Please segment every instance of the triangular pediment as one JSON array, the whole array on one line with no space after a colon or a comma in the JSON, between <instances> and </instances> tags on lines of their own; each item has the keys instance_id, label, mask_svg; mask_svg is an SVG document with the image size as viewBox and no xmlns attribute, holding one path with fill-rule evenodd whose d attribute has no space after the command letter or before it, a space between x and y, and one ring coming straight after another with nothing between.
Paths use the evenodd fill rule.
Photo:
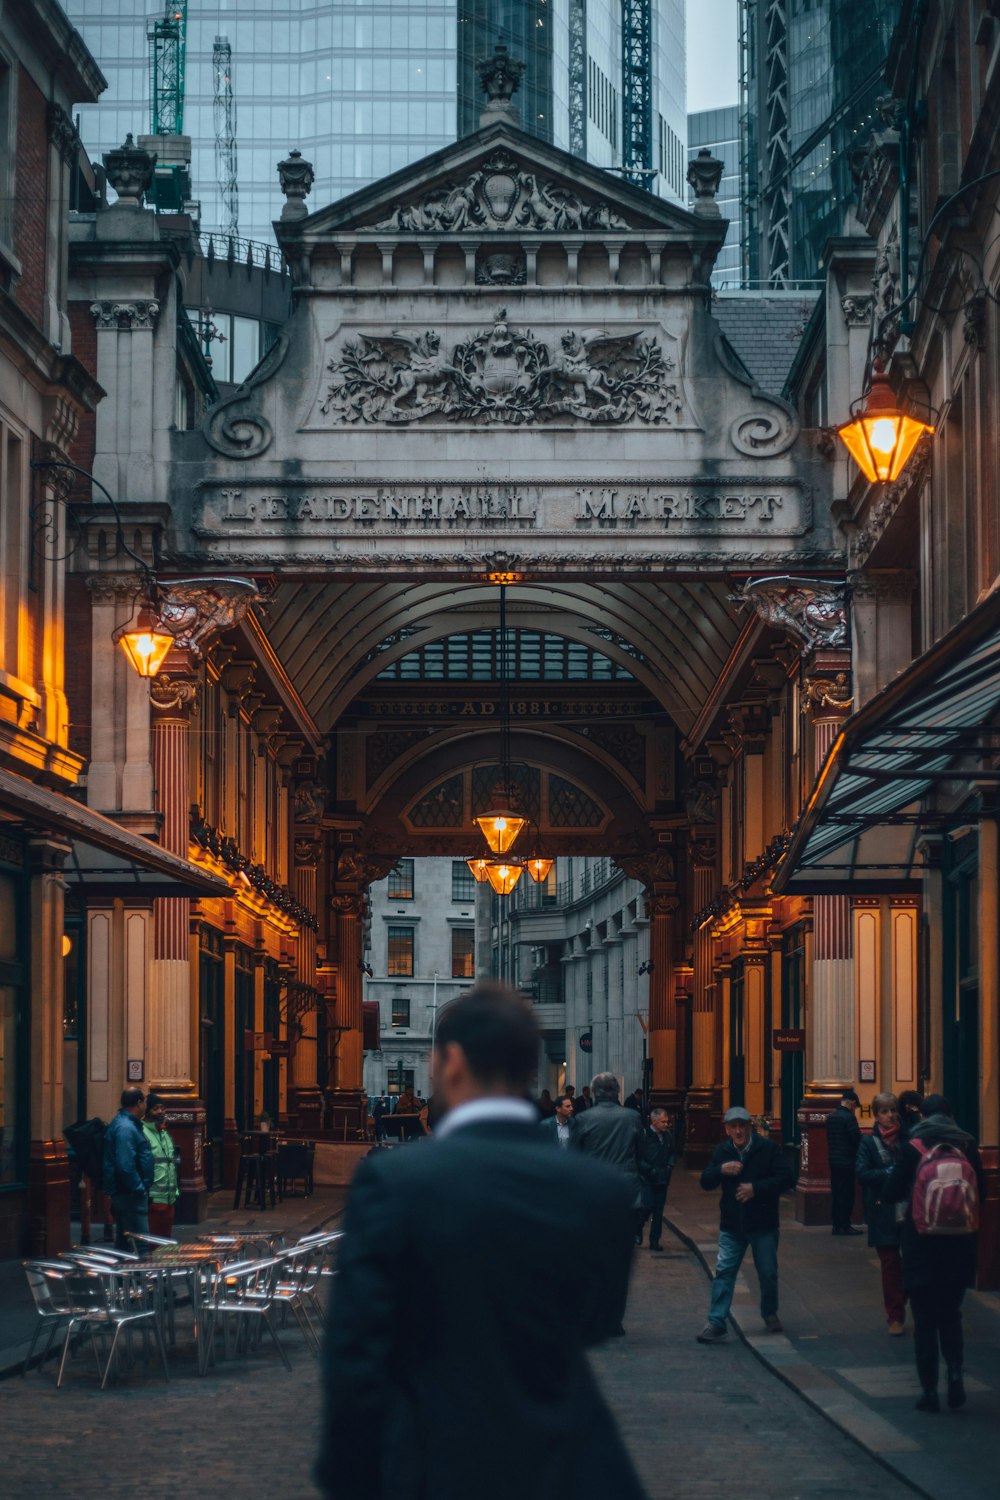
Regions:
<instances>
[{"instance_id":1,"label":"triangular pediment","mask_svg":"<svg viewBox=\"0 0 1000 1500\"><path fill-rule=\"evenodd\" d=\"M616 175L539 140L503 121L490 125L305 218L277 223L279 240L291 235L314 244L334 235L374 232L390 235L450 236L470 232L579 234L644 233L703 246L722 242L727 221L699 216L629 184Z\"/></svg>"}]
</instances>

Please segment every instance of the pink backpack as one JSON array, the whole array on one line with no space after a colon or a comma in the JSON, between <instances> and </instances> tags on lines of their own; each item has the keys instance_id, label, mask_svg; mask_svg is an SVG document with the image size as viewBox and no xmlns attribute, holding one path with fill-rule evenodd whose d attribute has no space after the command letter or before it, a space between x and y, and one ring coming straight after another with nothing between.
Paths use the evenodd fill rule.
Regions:
<instances>
[{"instance_id":1,"label":"pink backpack","mask_svg":"<svg viewBox=\"0 0 1000 1500\"><path fill-rule=\"evenodd\" d=\"M977 1179L972 1165L961 1151L946 1143L928 1146L918 1138L910 1141L922 1158L917 1168L911 1200L912 1220L917 1233L931 1236L962 1235L976 1232L979 1227L979 1197Z\"/></svg>"}]
</instances>

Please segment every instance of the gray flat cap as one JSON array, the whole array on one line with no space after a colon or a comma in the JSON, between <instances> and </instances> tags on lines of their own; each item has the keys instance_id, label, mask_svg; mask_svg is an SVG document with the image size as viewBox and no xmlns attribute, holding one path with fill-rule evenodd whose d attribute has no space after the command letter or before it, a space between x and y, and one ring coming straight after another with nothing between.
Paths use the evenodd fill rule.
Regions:
<instances>
[{"instance_id":1,"label":"gray flat cap","mask_svg":"<svg viewBox=\"0 0 1000 1500\"><path fill-rule=\"evenodd\" d=\"M723 1118L723 1124L743 1122L748 1123L752 1123L752 1116L743 1106L736 1106L729 1109L725 1114Z\"/></svg>"}]
</instances>

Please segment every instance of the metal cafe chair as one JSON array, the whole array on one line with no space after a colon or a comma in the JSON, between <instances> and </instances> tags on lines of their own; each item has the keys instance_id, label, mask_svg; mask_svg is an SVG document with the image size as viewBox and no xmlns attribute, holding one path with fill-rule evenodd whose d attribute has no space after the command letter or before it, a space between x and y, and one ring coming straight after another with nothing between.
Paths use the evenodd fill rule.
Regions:
<instances>
[{"instance_id":1,"label":"metal cafe chair","mask_svg":"<svg viewBox=\"0 0 1000 1500\"><path fill-rule=\"evenodd\" d=\"M60 1263L37 1260L22 1262L38 1318L22 1369L22 1379L27 1375L39 1336L48 1328L48 1337L39 1359L39 1368L48 1355L57 1334L65 1329L75 1310L66 1285L65 1273L66 1267Z\"/></svg>"},{"instance_id":2,"label":"metal cafe chair","mask_svg":"<svg viewBox=\"0 0 1000 1500\"><path fill-rule=\"evenodd\" d=\"M199 1347L199 1373L204 1376L212 1360L218 1324L222 1322L225 1353L245 1352L259 1344L262 1327L266 1329L278 1351L286 1370L291 1371L291 1366L275 1330L271 1316L281 1264L276 1258L230 1264L220 1268L213 1280L212 1287L203 1297L204 1335Z\"/></svg>"},{"instance_id":3,"label":"metal cafe chair","mask_svg":"<svg viewBox=\"0 0 1000 1500\"><path fill-rule=\"evenodd\" d=\"M25 1267L36 1306L47 1306L44 1316L58 1321L52 1328L65 1334L56 1385L61 1387L73 1335L79 1333L90 1335L101 1388L105 1388L119 1350L119 1341L123 1328L128 1332L136 1325L151 1326L161 1355L165 1376L169 1380L165 1349L154 1296L150 1285L131 1268L112 1267L96 1261L89 1266L80 1260L59 1262L29 1262ZM103 1370L96 1338L106 1334L112 1336ZM39 1277L45 1281L45 1289L41 1288Z\"/></svg>"},{"instance_id":4,"label":"metal cafe chair","mask_svg":"<svg viewBox=\"0 0 1000 1500\"><path fill-rule=\"evenodd\" d=\"M317 1333L312 1321L311 1313L318 1313L319 1307L316 1291L321 1273L321 1265L315 1252L315 1247L298 1245L278 1255L280 1271L275 1287L275 1300L282 1310L283 1322L290 1310L306 1340L317 1352L320 1346Z\"/></svg>"}]
</instances>

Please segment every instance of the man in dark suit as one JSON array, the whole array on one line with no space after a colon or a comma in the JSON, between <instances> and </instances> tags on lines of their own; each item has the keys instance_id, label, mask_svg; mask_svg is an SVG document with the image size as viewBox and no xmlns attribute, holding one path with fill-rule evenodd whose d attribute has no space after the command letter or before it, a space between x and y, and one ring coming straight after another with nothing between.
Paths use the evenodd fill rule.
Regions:
<instances>
[{"instance_id":1,"label":"man in dark suit","mask_svg":"<svg viewBox=\"0 0 1000 1500\"><path fill-rule=\"evenodd\" d=\"M596 1074L592 1081L593 1106L583 1114L577 1116L571 1143L571 1149L607 1162L622 1173L632 1193L635 1214L633 1232L634 1236L640 1235L644 1219L640 1198L640 1184L638 1170L638 1148L643 1129L641 1117L634 1111L625 1109L619 1102L619 1089L617 1077L608 1071Z\"/></svg>"},{"instance_id":2,"label":"man in dark suit","mask_svg":"<svg viewBox=\"0 0 1000 1500\"><path fill-rule=\"evenodd\" d=\"M431 1140L405 1152L377 1153L360 1164L351 1191L325 1343L321 1447L315 1478L331 1500L494 1500L546 1500L562 1487L594 1489L623 1500L646 1498L586 1361L584 1349L617 1332L623 1313L632 1248L632 1194L617 1171L547 1145L528 1097L538 1056L538 1033L530 1007L510 990L481 986L444 1009L437 1023L433 1082L447 1112ZM549 1379L556 1350L562 1379Z\"/></svg>"},{"instance_id":3,"label":"man in dark suit","mask_svg":"<svg viewBox=\"0 0 1000 1500\"><path fill-rule=\"evenodd\" d=\"M857 1236L863 1232L852 1225L855 1196L855 1165L862 1138L860 1126L855 1116L861 1100L853 1088L846 1088L839 1104L826 1118L826 1126L831 1185L832 1234L842 1236Z\"/></svg>"},{"instance_id":4,"label":"man in dark suit","mask_svg":"<svg viewBox=\"0 0 1000 1500\"><path fill-rule=\"evenodd\" d=\"M540 1129L543 1135L550 1143L565 1149L569 1147L574 1127L574 1118L573 1101L570 1095L564 1093L555 1100L554 1114L541 1122Z\"/></svg>"},{"instance_id":5,"label":"man in dark suit","mask_svg":"<svg viewBox=\"0 0 1000 1500\"><path fill-rule=\"evenodd\" d=\"M641 1187L642 1225L650 1217L649 1249L655 1252L662 1251L661 1239L664 1208L674 1163L674 1146L672 1133L669 1128L669 1116L667 1110L659 1106L652 1108L649 1125L641 1134L638 1149L638 1168ZM641 1226L635 1240L638 1244L643 1243Z\"/></svg>"}]
</instances>

